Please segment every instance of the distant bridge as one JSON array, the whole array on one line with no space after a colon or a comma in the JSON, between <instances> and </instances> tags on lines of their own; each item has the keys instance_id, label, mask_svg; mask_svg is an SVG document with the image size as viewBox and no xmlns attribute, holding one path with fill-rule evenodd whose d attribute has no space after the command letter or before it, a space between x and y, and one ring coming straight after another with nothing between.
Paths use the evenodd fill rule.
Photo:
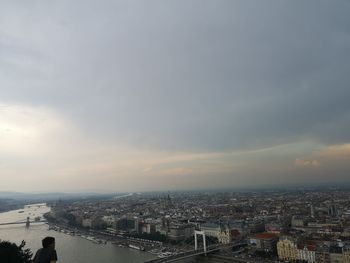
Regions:
<instances>
[{"instance_id":1,"label":"distant bridge","mask_svg":"<svg viewBox=\"0 0 350 263\"><path fill-rule=\"evenodd\" d=\"M39 220L39 221L22 221L12 222L4 223L0 223L0 226L11 225L15 225L24 224L24 225L28 224L28 222L31 224L34 223L45 223L48 221L44 220Z\"/></svg>"}]
</instances>

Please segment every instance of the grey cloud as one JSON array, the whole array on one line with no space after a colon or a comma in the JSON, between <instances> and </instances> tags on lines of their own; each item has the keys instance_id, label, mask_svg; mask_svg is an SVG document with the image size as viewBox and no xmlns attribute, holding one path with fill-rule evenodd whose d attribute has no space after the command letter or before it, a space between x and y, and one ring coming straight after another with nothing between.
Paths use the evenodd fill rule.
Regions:
<instances>
[{"instance_id":1,"label":"grey cloud","mask_svg":"<svg viewBox=\"0 0 350 263\"><path fill-rule=\"evenodd\" d=\"M104 1L100 3L93 1L43 3L29 4L1 3L0 43L4 43L11 37L16 40L15 49L1 44L0 67L2 71L0 83L3 100L44 105L63 111L92 135L103 136L113 140L121 139L138 146L173 150L224 150L260 147L306 139L319 140L323 143L338 143L350 141L346 132L350 127L348 117L350 113L349 99L350 34L349 3L345 1L246 1ZM336 131L340 125L344 132Z\"/></svg>"}]
</instances>

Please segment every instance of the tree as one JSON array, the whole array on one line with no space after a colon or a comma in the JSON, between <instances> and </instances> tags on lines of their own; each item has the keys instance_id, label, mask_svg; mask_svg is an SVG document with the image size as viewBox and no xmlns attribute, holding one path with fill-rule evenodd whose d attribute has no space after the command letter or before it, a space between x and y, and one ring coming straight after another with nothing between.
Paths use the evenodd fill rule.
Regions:
<instances>
[{"instance_id":1,"label":"tree","mask_svg":"<svg viewBox=\"0 0 350 263\"><path fill-rule=\"evenodd\" d=\"M18 246L14 243L13 243L6 241L1 241L0 239L0 255L1 263L31 263L32 253L30 249L24 249L25 243L25 241L22 241L20 245Z\"/></svg>"}]
</instances>

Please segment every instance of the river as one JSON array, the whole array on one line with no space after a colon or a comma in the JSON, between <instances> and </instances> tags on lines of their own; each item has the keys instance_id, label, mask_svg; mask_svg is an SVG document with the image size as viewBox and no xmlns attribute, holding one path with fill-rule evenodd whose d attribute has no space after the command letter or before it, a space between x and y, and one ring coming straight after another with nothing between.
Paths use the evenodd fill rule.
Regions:
<instances>
[{"instance_id":1,"label":"river","mask_svg":"<svg viewBox=\"0 0 350 263\"><path fill-rule=\"evenodd\" d=\"M26 247L31 249L34 252L41 247L41 240L46 236L53 236L56 240L56 249L58 254L59 262L63 262L68 263L72 262L91 263L119 263L140 263L150 259L155 258L155 256L148 253L128 248L121 248L109 243L107 244L97 244L77 236L73 236L52 230L48 230L48 225L44 223L35 223L26 228L24 224L0 226L0 240L6 240L20 244L22 240L26 240ZM40 217L51 209L42 203L39 207L36 205L30 206L26 206L22 209L9 211L10 212L0 213L0 223L18 222L22 222L26 220L27 216L31 218ZM198 257L178 262L186 263L203 262L213 263L217 262L212 259L203 257Z\"/></svg>"}]
</instances>

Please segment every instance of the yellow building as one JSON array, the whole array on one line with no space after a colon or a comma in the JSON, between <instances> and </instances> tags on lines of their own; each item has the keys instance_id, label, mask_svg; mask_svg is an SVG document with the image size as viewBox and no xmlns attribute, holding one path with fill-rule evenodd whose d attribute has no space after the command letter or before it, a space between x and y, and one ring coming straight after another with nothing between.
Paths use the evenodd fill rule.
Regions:
<instances>
[{"instance_id":1,"label":"yellow building","mask_svg":"<svg viewBox=\"0 0 350 263\"><path fill-rule=\"evenodd\" d=\"M231 237L229 228L225 227L222 227L220 232L218 234L217 239L218 237L218 242L222 244L229 244L231 241Z\"/></svg>"},{"instance_id":2,"label":"yellow building","mask_svg":"<svg viewBox=\"0 0 350 263\"><path fill-rule=\"evenodd\" d=\"M298 252L296 243L292 240L285 237L286 238L281 238L277 243L277 250L278 256L280 260L287 260L294 261L298 260Z\"/></svg>"},{"instance_id":3,"label":"yellow building","mask_svg":"<svg viewBox=\"0 0 350 263\"><path fill-rule=\"evenodd\" d=\"M350 263L350 250L345 250L347 251L343 251L342 260L343 263Z\"/></svg>"}]
</instances>

